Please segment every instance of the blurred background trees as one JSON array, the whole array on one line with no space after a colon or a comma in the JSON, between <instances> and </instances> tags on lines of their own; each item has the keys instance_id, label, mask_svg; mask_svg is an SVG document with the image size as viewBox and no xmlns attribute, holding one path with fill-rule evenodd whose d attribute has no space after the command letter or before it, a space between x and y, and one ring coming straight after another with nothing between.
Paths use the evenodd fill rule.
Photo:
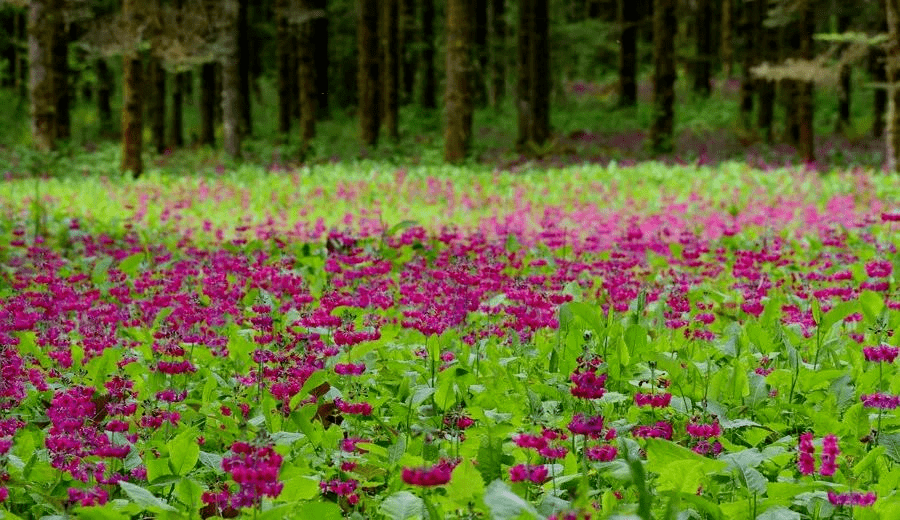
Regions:
<instances>
[{"instance_id":1,"label":"blurred background trees","mask_svg":"<svg viewBox=\"0 0 900 520\"><path fill-rule=\"evenodd\" d=\"M609 110L637 110L649 104L652 116L646 127L646 149L653 154L672 153L679 108L688 99L701 99L736 83L738 104L729 117L744 139L792 145L802 160L815 161L815 101L824 91L835 98L834 132L859 137L851 108L863 98L873 107L868 131L877 137L886 132L887 156L894 157L900 144L893 90L885 88L898 76L892 60L899 51L896 0L444 0L21 0L0 2L0 87L18 102L20 119L28 123L28 144L46 152L65 142L115 138L122 142L121 170L141 175L144 159L184 146L221 146L230 157L242 157L247 139L269 139L297 144L300 156L310 153L322 121L351 120L361 151L381 146L396 146L420 122L444 137L444 159L457 162L469 155L478 113L495 125L508 124L509 146L524 155L539 155L559 145L560 135L554 125L554 111L572 91L588 89L598 100L593 117L603 119ZM72 119L73 107L94 106L91 117ZM515 123L492 116L507 112L515 114Z\"/></svg>"}]
</instances>

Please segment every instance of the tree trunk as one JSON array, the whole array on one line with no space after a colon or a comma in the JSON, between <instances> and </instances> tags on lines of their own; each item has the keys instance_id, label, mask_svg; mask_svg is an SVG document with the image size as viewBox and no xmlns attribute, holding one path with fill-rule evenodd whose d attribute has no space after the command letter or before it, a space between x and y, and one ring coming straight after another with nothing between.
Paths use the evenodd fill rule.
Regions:
<instances>
[{"instance_id":1,"label":"tree trunk","mask_svg":"<svg viewBox=\"0 0 900 520\"><path fill-rule=\"evenodd\" d=\"M204 63L201 67L200 88L200 104L199 108L200 122L200 127L199 140L202 145L215 146L215 125L217 105L217 94L220 90L216 80L216 64L212 62L208 63Z\"/></svg>"},{"instance_id":2,"label":"tree trunk","mask_svg":"<svg viewBox=\"0 0 900 520\"><path fill-rule=\"evenodd\" d=\"M712 35L710 26L712 22L711 15L711 0L697 0L696 35L696 62L694 68L694 83L693 87L694 91L704 96L710 96L710 84Z\"/></svg>"},{"instance_id":3,"label":"tree trunk","mask_svg":"<svg viewBox=\"0 0 900 520\"><path fill-rule=\"evenodd\" d=\"M836 123L835 132L841 134L846 134L852 129L851 120L851 92L852 70L849 64L843 64L840 68L839 72L838 93L838 119ZM843 6L837 6L833 1L831 5L839 10L837 17L837 32L842 33L847 31L849 27L850 18L847 12L847 8Z\"/></svg>"},{"instance_id":4,"label":"tree trunk","mask_svg":"<svg viewBox=\"0 0 900 520\"><path fill-rule=\"evenodd\" d=\"M221 61L222 73L222 111L223 147L227 155L236 158L240 157L243 120L244 113L241 104L241 81L239 21L241 6L247 0L225 0L225 37L223 42L225 53Z\"/></svg>"},{"instance_id":5,"label":"tree trunk","mask_svg":"<svg viewBox=\"0 0 900 520\"><path fill-rule=\"evenodd\" d=\"M468 154L472 132L473 103L472 80L472 55L474 43L474 0L447 0L447 47L446 88L444 100L446 118L444 160L452 163L462 161Z\"/></svg>"},{"instance_id":6,"label":"tree trunk","mask_svg":"<svg viewBox=\"0 0 900 520\"><path fill-rule=\"evenodd\" d=\"M398 0L380 0L380 21L379 25L380 53L381 61L380 66L381 84L380 88L381 98L381 118L387 137L393 141L398 140L398 118L399 60L398 31Z\"/></svg>"},{"instance_id":7,"label":"tree trunk","mask_svg":"<svg viewBox=\"0 0 900 520\"><path fill-rule=\"evenodd\" d=\"M650 150L657 155L671 152L674 148L674 114L676 70L675 63L675 33L677 26L677 22L675 14L675 0L654 0L653 30L654 48L654 89L653 96L654 116L649 135L649 142Z\"/></svg>"},{"instance_id":8,"label":"tree trunk","mask_svg":"<svg viewBox=\"0 0 900 520\"><path fill-rule=\"evenodd\" d=\"M797 111L799 126L799 144L798 151L803 160L809 163L815 161L814 135L814 90L812 81L799 82ZM813 37L815 30L815 17L814 0L800 0L800 36L801 40L800 51L800 57L810 61L814 57L813 46Z\"/></svg>"},{"instance_id":9,"label":"tree trunk","mask_svg":"<svg viewBox=\"0 0 900 520\"><path fill-rule=\"evenodd\" d=\"M115 133L111 104L111 100L114 87L114 79L105 58L98 58L95 63L97 79L97 92L96 97L101 136L110 137Z\"/></svg>"},{"instance_id":10,"label":"tree trunk","mask_svg":"<svg viewBox=\"0 0 900 520\"><path fill-rule=\"evenodd\" d=\"M518 65L519 69L518 94L518 122L517 149L521 152L527 152L535 146L542 146L549 139L549 103L550 85L548 0L522 0L519 10Z\"/></svg>"},{"instance_id":11,"label":"tree trunk","mask_svg":"<svg viewBox=\"0 0 900 520\"><path fill-rule=\"evenodd\" d=\"M327 0L313 0L312 5L319 12L312 22L312 36L315 74L314 72L315 86L314 91L317 102L317 119L321 120L328 118L329 108L329 20L327 12Z\"/></svg>"},{"instance_id":12,"label":"tree trunk","mask_svg":"<svg viewBox=\"0 0 900 520\"><path fill-rule=\"evenodd\" d=\"M888 101L887 90L880 88L874 89L873 112L873 119L872 132L874 137L879 138L883 136L885 125L884 119ZM885 56L885 52L882 48L876 46L870 51L868 67L873 79L877 83L887 83ZM885 27L881 30L886 33L888 29Z\"/></svg>"},{"instance_id":13,"label":"tree trunk","mask_svg":"<svg viewBox=\"0 0 900 520\"><path fill-rule=\"evenodd\" d=\"M371 146L377 145L380 119L379 114L379 52L378 25L379 13L377 0L359 0L359 19L357 27L358 65L358 81L359 99L358 108L360 128L360 136L364 144Z\"/></svg>"},{"instance_id":14,"label":"tree trunk","mask_svg":"<svg viewBox=\"0 0 900 520\"><path fill-rule=\"evenodd\" d=\"M186 73L182 72L178 72L174 76L172 95L172 109L170 121L169 136L170 147L179 148L184 145L183 126L183 110L185 85L187 81Z\"/></svg>"},{"instance_id":15,"label":"tree trunk","mask_svg":"<svg viewBox=\"0 0 900 520\"><path fill-rule=\"evenodd\" d=\"M32 139L35 147L42 151L49 151L55 147L56 123L56 109L51 61L52 53L52 39L53 23L52 14L55 7L52 0L33 0L29 2L28 23L29 71L29 89Z\"/></svg>"},{"instance_id":16,"label":"tree trunk","mask_svg":"<svg viewBox=\"0 0 900 520\"><path fill-rule=\"evenodd\" d=\"M251 98L251 82L253 57L249 23L249 0L237 0L237 44L238 90L237 105L240 112L240 136L252 136Z\"/></svg>"},{"instance_id":17,"label":"tree trunk","mask_svg":"<svg viewBox=\"0 0 900 520\"><path fill-rule=\"evenodd\" d=\"M490 62L490 76L489 103L491 107L495 109L499 108L506 91L506 34L505 11L505 0L489 0L488 20L489 34L488 39L490 52L489 56Z\"/></svg>"},{"instance_id":18,"label":"tree trunk","mask_svg":"<svg viewBox=\"0 0 900 520\"><path fill-rule=\"evenodd\" d=\"M752 76L750 69L759 63L755 51L755 44L758 40L756 36L760 26L760 6L761 0L752 0L743 4L741 9L739 31L741 35L742 49L742 76L739 94L740 104L740 112L739 119L741 127L748 131L751 127L755 88L758 81Z\"/></svg>"},{"instance_id":19,"label":"tree trunk","mask_svg":"<svg viewBox=\"0 0 900 520\"><path fill-rule=\"evenodd\" d=\"M891 88L888 92L888 109L886 134L886 143L887 171L900 173L900 134L900 87L900 47L900 0L886 0L886 14L889 37L887 43L887 78Z\"/></svg>"},{"instance_id":20,"label":"tree trunk","mask_svg":"<svg viewBox=\"0 0 900 520\"><path fill-rule=\"evenodd\" d=\"M776 91L776 84L773 80L758 79L756 84L758 92L757 129L761 138L767 143L771 141ZM776 55L773 51L777 44L777 33L775 29L763 26L760 31L755 52L760 60L768 62L774 61Z\"/></svg>"},{"instance_id":21,"label":"tree trunk","mask_svg":"<svg viewBox=\"0 0 900 520\"><path fill-rule=\"evenodd\" d=\"M414 0L400 0L400 13L399 44L401 60L401 82L402 88L401 101L404 105L412 102L415 84L416 61L415 56L416 35L415 4Z\"/></svg>"},{"instance_id":22,"label":"tree trunk","mask_svg":"<svg viewBox=\"0 0 900 520\"><path fill-rule=\"evenodd\" d=\"M131 172L134 178L139 177L143 171L142 153L143 149L143 90L145 90L143 64L139 50L135 47L126 50L123 56L123 78L122 137L123 147L121 168L123 172ZM132 26L138 26L139 0L124 0L122 4L122 16Z\"/></svg>"},{"instance_id":23,"label":"tree trunk","mask_svg":"<svg viewBox=\"0 0 900 520\"><path fill-rule=\"evenodd\" d=\"M472 85L473 89L473 102L476 107L486 107L488 95L487 75L488 63L488 9L489 0L475 0L474 15L474 32Z\"/></svg>"},{"instance_id":24,"label":"tree trunk","mask_svg":"<svg viewBox=\"0 0 900 520\"><path fill-rule=\"evenodd\" d=\"M722 0L721 7L722 11L721 18L721 33L720 54L723 70L723 74L725 78L731 78L733 71L733 61L734 57L732 28L734 5L735 0Z\"/></svg>"},{"instance_id":25,"label":"tree trunk","mask_svg":"<svg viewBox=\"0 0 900 520\"><path fill-rule=\"evenodd\" d=\"M292 55L296 48L288 18L289 0L276 0L274 6L276 33L278 116L278 132L285 135L290 132L291 122L294 111L293 106L299 101L293 97L294 90L291 83L296 81L297 71L293 66L294 62Z\"/></svg>"},{"instance_id":26,"label":"tree trunk","mask_svg":"<svg viewBox=\"0 0 900 520\"><path fill-rule=\"evenodd\" d=\"M618 0L618 17L620 29L619 48L619 106L634 106L637 102L637 83L636 79L637 63L637 45L638 25L640 21L640 6L636 0Z\"/></svg>"},{"instance_id":27,"label":"tree trunk","mask_svg":"<svg viewBox=\"0 0 900 520\"><path fill-rule=\"evenodd\" d=\"M422 32L422 52L421 57L422 63L421 67L423 76L422 83L421 106L427 109L433 109L437 107L436 96L437 98L436 73L434 64L435 50L435 43L434 20L435 15L434 0L421 0Z\"/></svg>"},{"instance_id":28,"label":"tree trunk","mask_svg":"<svg viewBox=\"0 0 900 520\"><path fill-rule=\"evenodd\" d=\"M158 58L151 57L148 64L149 86L148 105L147 109L151 132L153 146L156 152L162 154L165 150L166 145L165 138L165 121L166 77L166 73L161 63Z\"/></svg>"},{"instance_id":29,"label":"tree trunk","mask_svg":"<svg viewBox=\"0 0 900 520\"><path fill-rule=\"evenodd\" d=\"M55 103L55 138L66 141L71 135L70 98L70 73L68 59L69 32L65 22L60 14L56 14L53 20L54 27L51 35L52 43L52 75Z\"/></svg>"},{"instance_id":30,"label":"tree trunk","mask_svg":"<svg viewBox=\"0 0 900 520\"><path fill-rule=\"evenodd\" d=\"M318 99L316 93L314 51L315 42L313 38L313 23L312 19L306 19L298 28L298 42L297 49L299 102L300 112L300 138L304 146L308 146L315 135L315 127L318 105ZM301 10L312 13L312 2L308 0L301 0L300 5Z\"/></svg>"}]
</instances>

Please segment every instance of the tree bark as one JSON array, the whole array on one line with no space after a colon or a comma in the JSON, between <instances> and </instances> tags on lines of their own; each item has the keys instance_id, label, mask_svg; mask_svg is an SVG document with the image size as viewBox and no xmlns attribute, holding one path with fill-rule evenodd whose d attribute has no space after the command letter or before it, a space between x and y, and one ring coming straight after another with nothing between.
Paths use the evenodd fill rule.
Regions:
<instances>
[{"instance_id":1,"label":"tree bark","mask_svg":"<svg viewBox=\"0 0 900 520\"><path fill-rule=\"evenodd\" d=\"M68 58L69 31L61 14L56 14L53 18L54 27L50 36L52 40L52 75L55 103L55 138L62 140L70 139L71 133L70 94L70 74Z\"/></svg>"},{"instance_id":2,"label":"tree bark","mask_svg":"<svg viewBox=\"0 0 900 520\"><path fill-rule=\"evenodd\" d=\"M249 136L253 135L251 109L251 85L253 50L250 34L249 19L249 0L237 0L237 40L238 94L237 103L240 113L240 136Z\"/></svg>"},{"instance_id":3,"label":"tree bark","mask_svg":"<svg viewBox=\"0 0 900 520\"><path fill-rule=\"evenodd\" d=\"M488 64L488 8L489 0L475 0L474 14L473 73L472 71L473 102L476 107L486 107L488 96L487 74Z\"/></svg>"},{"instance_id":4,"label":"tree bark","mask_svg":"<svg viewBox=\"0 0 900 520\"><path fill-rule=\"evenodd\" d=\"M740 126L746 130L751 129L751 123L754 104L754 97L757 81L752 75L750 71L752 67L758 64L755 45L758 31L761 25L760 20L760 8L761 0L752 0L743 3L740 18L739 30L741 35L742 49L742 76L739 94L740 104L740 112L739 116Z\"/></svg>"},{"instance_id":5,"label":"tree bark","mask_svg":"<svg viewBox=\"0 0 900 520\"><path fill-rule=\"evenodd\" d=\"M111 100L114 87L114 79L105 58L98 58L95 63L95 67L97 78L97 92L96 97L97 101L98 117L101 135L109 137L115 132L111 104Z\"/></svg>"},{"instance_id":6,"label":"tree bark","mask_svg":"<svg viewBox=\"0 0 900 520\"><path fill-rule=\"evenodd\" d=\"M313 23L312 19L307 19L298 27L297 34L298 38L297 57L298 68L297 73L298 80L300 117L299 121L301 142L307 147L315 136L315 126L318 109L318 99L316 94L314 42L313 37ZM300 9L310 14L313 10L313 3L309 0L300 0Z\"/></svg>"},{"instance_id":7,"label":"tree bark","mask_svg":"<svg viewBox=\"0 0 900 520\"><path fill-rule=\"evenodd\" d=\"M872 132L874 137L881 138L883 135L885 127L885 114L887 109L888 99L887 90L880 88L874 89L873 110L873 119ZM876 83L886 83L887 79L885 57L885 53L883 49L879 47L875 47L870 51L869 60L869 70L873 78ZM883 27L881 31L887 33L887 28Z\"/></svg>"},{"instance_id":8,"label":"tree bark","mask_svg":"<svg viewBox=\"0 0 900 520\"><path fill-rule=\"evenodd\" d=\"M29 2L28 21L29 73L29 89L31 120L31 129L33 144L38 150L49 151L55 147L56 125L56 109L51 61L52 51L52 41L51 37L53 29L52 13L55 7L53 0L33 0Z\"/></svg>"},{"instance_id":9,"label":"tree bark","mask_svg":"<svg viewBox=\"0 0 900 520\"><path fill-rule=\"evenodd\" d=\"M225 0L225 37L223 42L225 52L221 62L222 72L222 109L223 147L228 156L240 158L243 120L244 113L241 104L241 81L239 21L242 0Z\"/></svg>"},{"instance_id":10,"label":"tree bark","mask_svg":"<svg viewBox=\"0 0 900 520\"><path fill-rule=\"evenodd\" d=\"M422 64L422 85L421 104L423 108L429 109L433 109L437 107L437 97L436 74L434 61L435 53L435 42L434 19L435 15L434 0L421 0L422 34L422 52L421 56Z\"/></svg>"},{"instance_id":11,"label":"tree bark","mask_svg":"<svg viewBox=\"0 0 900 520\"><path fill-rule=\"evenodd\" d=\"M165 121L166 77L166 73L161 63L158 58L151 57L148 63L149 80L148 113L153 146L156 152L160 154L164 152L166 147L165 136Z\"/></svg>"},{"instance_id":12,"label":"tree bark","mask_svg":"<svg viewBox=\"0 0 900 520\"><path fill-rule=\"evenodd\" d=\"M400 39L399 44L401 60L401 103L406 104L412 102L415 85L416 63L415 57L416 33L416 16L415 2L411 0L400 0L400 26L399 31Z\"/></svg>"},{"instance_id":13,"label":"tree bark","mask_svg":"<svg viewBox=\"0 0 900 520\"><path fill-rule=\"evenodd\" d=\"M732 28L734 5L734 0L722 0L721 7L722 11L721 16L721 31L720 54L723 70L723 75L727 78L731 78L733 71L733 62L734 56Z\"/></svg>"},{"instance_id":14,"label":"tree bark","mask_svg":"<svg viewBox=\"0 0 900 520\"><path fill-rule=\"evenodd\" d=\"M183 124L183 112L185 84L187 83L187 77L185 72L177 72L174 76L172 95L172 109L170 121L169 136L169 144L174 148L179 148L184 145Z\"/></svg>"},{"instance_id":15,"label":"tree bark","mask_svg":"<svg viewBox=\"0 0 900 520\"><path fill-rule=\"evenodd\" d=\"M640 14L639 3L635 0L618 0L618 17L620 30L619 47L619 106L634 106L637 102L637 83L636 79L637 63L637 45L638 25L640 21Z\"/></svg>"},{"instance_id":16,"label":"tree bark","mask_svg":"<svg viewBox=\"0 0 900 520\"><path fill-rule=\"evenodd\" d=\"M649 146L651 151L656 154L670 153L674 148L674 114L676 70L675 63L675 34L677 23L675 12L675 0L654 0L653 28L654 50L654 89L653 96L654 116L649 135Z\"/></svg>"},{"instance_id":17,"label":"tree bark","mask_svg":"<svg viewBox=\"0 0 900 520\"><path fill-rule=\"evenodd\" d=\"M798 151L803 160L809 163L815 161L814 133L814 88L812 82L807 81L799 83L797 112L799 125L799 144ZM801 40L800 51L800 57L810 61L814 57L813 46L813 37L815 30L815 17L814 0L800 0L800 36Z\"/></svg>"},{"instance_id":18,"label":"tree bark","mask_svg":"<svg viewBox=\"0 0 900 520\"><path fill-rule=\"evenodd\" d=\"M710 96L711 57L712 37L710 24L712 23L711 14L711 0L697 0L696 33L696 61L694 65L694 82L693 87L694 91L704 96Z\"/></svg>"},{"instance_id":19,"label":"tree bark","mask_svg":"<svg viewBox=\"0 0 900 520\"><path fill-rule=\"evenodd\" d=\"M315 93L317 101L317 120L327 119L329 112L329 20L326 0L313 0L312 5L320 13L312 22L312 34L315 74Z\"/></svg>"},{"instance_id":20,"label":"tree bark","mask_svg":"<svg viewBox=\"0 0 900 520\"><path fill-rule=\"evenodd\" d=\"M359 100L358 107L360 130L360 136L364 144L374 147L377 143L380 123L379 108L379 54L378 23L379 13L377 0L358 0L360 18L357 27L358 67L358 80Z\"/></svg>"},{"instance_id":21,"label":"tree bark","mask_svg":"<svg viewBox=\"0 0 900 520\"><path fill-rule=\"evenodd\" d=\"M398 110L399 98L398 94L399 84L398 8L398 0L380 0L380 10L379 31L381 64L379 68L381 77L380 91L381 95L381 119L387 137L393 141L398 140Z\"/></svg>"},{"instance_id":22,"label":"tree bark","mask_svg":"<svg viewBox=\"0 0 900 520\"><path fill-rule=\"evenodd\" d=\"M527 152L531 147L543 145L549 138L549 105L550 83L548 2L544 0L523 0L519 9L518 65L519 69L518 94L518 124L517 149L521 152Z\"/></svg>"},{"instance_id":23,"label":"tree bark","mask_svg":"<svg viewBox=\"0 0 900 520\"><path fill-rule=\"evenodd\" d=\"M141 56L136 46L123 53L123 82L122 137L123 147L121 168L123 172L130 172L135 179L143 173L143 106L144 74ZM122 4L122 14L124 19L130 22L129 27L138 27L138 20L139 0L124 0Z\"/></svg>"},{"instance_id":24,"label":"tree bark","mask_svg":"<svg viewBox=\"0 0 900 520\"><path fill-rule=\"evenodd\" d=\"M474 0L447 0L447 46L446 89L444 98L446 119L445 134L444 161L452 163L461 161L468 155L472 132L473 101L472 82L472 57L474 42Z\"/></svg>"},{"instance_id":25,"label":"tree bark","mask_svg":"<svg viewBox=\"0 0 900 520\"><path fill-rule=\"evenodd\" d=\"M847 64L843 64L840 68L839 72L838 93L838 117L835 128L835 132L841 134L846 134L852 129L851 120L851 92L852 68ZM840 33L846 32L849 26L850 18L846 11L847 8L843 6L838 6L839 12L837 15L837 32Z\"/></svg>"},{"instance_id":26,"label":"tree bark","mask_svg":"<svg viewBox=\"0 0 900 520\"><path fill-rule=\"evenodd\" d=\"M776 84L773 80L758 79L756 84L758 92L758 105L756 126L760 136L766 143L771 142L776 92ZM760 61L773 62L778 57L773 50L777 45L777 30L763 26L760 31L755 52ZM765 12L761 12L761 20L765 19Z\"/></svg>"},{"instance_id":27,"label":"tree bark","mask_svg":"<svg viewBox=\"0 0 900 520\"><path fill-rule=\"evenodd\" d=\"M199 142L204 145L215 146L215 125L217 105L217 94L220 90L216 80L216 64L212 62L201 64L200 91L200 104L199 108L200 124Z\"/></svg>"},{"instance_id":28,"label":"tree bark","mask_svg":"<svg viewBox=\"0 0 900 520\"><path fill-rule=\"evenodd\" d=\"M292 81L296 80L296 71L293 66L292 54L296 48L288 18L289 0L275 0L274 9L276 32L276 48L278 111L278 132L282 134L289 134L293 112L293 105L298 102L293 96Z\"/></svg>"},{"instance_id":29,"label":"tree bark","mask_svg":"<svg viewBox=\"0 0 900 520\"><path fill-rule=\"evenodd\" d=\"M886 143L887 171L900 173L900 134L900 0L886 0L885 6L889 37L887 43L886 55L887 59L887 78L891 88L888 92L888 106L887 125L885 133Z\"/></svg>"},{"instance_id":30,"label":"tree bark","mask_svg":"<svg viewBox=\"0 0 900 520\"><path fill-rule=\"evenodd\" d=\"M506 34L505 11L505 0L490 0L488 13L489 41L490 76L489 103L492 108L498 109L505 95L506 87Z\"/></svg>"}]
</instances>

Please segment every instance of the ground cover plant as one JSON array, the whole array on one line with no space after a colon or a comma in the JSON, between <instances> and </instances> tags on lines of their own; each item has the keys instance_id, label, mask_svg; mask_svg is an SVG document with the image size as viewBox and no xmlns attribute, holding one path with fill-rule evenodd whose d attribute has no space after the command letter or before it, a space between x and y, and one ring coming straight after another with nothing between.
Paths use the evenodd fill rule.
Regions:
<instances>
[{"instance_id":1,"label":"ground cover plant","mask_svg":"<svg viewBox=\"0 0 900 520\"><path fill-rule=\"evenodd\" d=\"M0 517L11 518L427 518L896 518L900 438L896 329L900 318L896 281L897 187L891 179L865 172L758 171L734 162L715 168L647 163L628 168L591 166L515 174L465 168L409 168L362 162L293 170L244 166L186 178L157 170L136 183L99 177L7 180L0 191L0 374Z\"/></svg>"}]
</instances>

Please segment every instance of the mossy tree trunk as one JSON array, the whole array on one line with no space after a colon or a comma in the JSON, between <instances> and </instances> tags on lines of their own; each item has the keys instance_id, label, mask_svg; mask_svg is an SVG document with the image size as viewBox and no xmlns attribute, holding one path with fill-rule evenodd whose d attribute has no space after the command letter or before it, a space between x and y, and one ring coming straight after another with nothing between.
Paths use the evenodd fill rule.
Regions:
<instances>
[{"instance_id":1,"label":"mossy tree trunk","mask_svg":"<svg viewBox=\"0 0 900 520\"><path fill-rule=\"evenodd\" d=\"M95 72L97 77L96 96L98 114L98 118L100 125L100 131L102 136L112 136L115 132L111 103L115 82L107 62L105 58L98 58L95 62Z\"/></svg>"},{"instance_id":2,"label":"mossy tree trunk","mask_svg":"<svg viewBox=\"0 0 900 520\"><path fill-rule=\"evenodd\" d=\"M434 25L435 11L434 0L421 0L421 17L422 25L421 30L422 46L421 59L422 79L421 104L423 108L432 109L437 108L437 85L435 65L435 36Z\"/></svg>"},{"instance_id":3,"label":"mossy tree trunk","mask_svg":"<svg viewBox=\"0 0 900 520\"><path fill-rule=\"evenodd\" d=\"M401 83L402 87L400 101L404 105L412 102L415 87L416 71L416 46L417 42L416 17L416 3L412 0L400 0L399 13L399 48L401 63Z\"/></svg>"},{"instance_id":4,"label":"mossy tree trunk","mask_svg":"<svg viewBox=\"0 0 900 520\"><path fill-rule=\"evenodd\" d=\"M398 124L399 89L399 60L400 56L398 34L398 0L380 0L379 34L380 46L380 64L379 69L380 75L381 113L381 120L387 137L395 142L399 137Z\"/></svg>"},{"instance_id":5,"label":"mossy tree trunk","mask_svg":"<svg viewBox=\"0 0 900 520\"><path fill-rule=\"evenodd\" d=\"M506 86L506 32L505 9L505 0L490 0L488 7L488 25L489 33L488 37L490 70L489 103L491 107L497 109L505 96Z\"/></svg>"},{"instance_id":6,"label":"mossy tree trunk","mask_svg":"<svg viewBox=\"0 0 900 520\"><path fill-rule=\"evenodd\" d=\"M38 150L47 151L55 148L56 124L56 106L54 92L52 60L52 34L54 26L52 14L56 3L52 0L31 0L29 4L28 18L29 92L31 120L31 131L33 143Z\"/></svg>"},{"instance_id":7,"label":"mossy tree trunk","mask_svg":"<svg viewBox=\"0 0 900 520\"><path fill-rule=\"evenodd\" d=\"M249 19L250 0L237 0L237 40L238 94L237 103L240 115L240 136L249 136L253 135L251 104L251 89L252 63L254 59L253 53L254 47L251 41Z\"/></svg>"},{"instance_id":8,"label":"mossy tree trunk","mask_svg":"<svg viewBox=\"0 0 900 520\"><path fill-rule=\"evenodd\" d=\"M535 146L542 146L549 138L549 111L550 81L548 0L523 0L519 7L518 62L518 83L517 96L518 120L517 149L521 152L531 152Z\"/></svg>"},{"instance_id":9,"label":"mossy tree trunk","mask_svg":"<svg viewBox=\"0 0 900 520\"><path fill-rule=\"evenodd\" d=\"M886 56L887 70L887 79L891 87L888 92L888 111L885 134L886 138L886 147L887 167L888 171L900 173L900 121L900 0L886 0L885 4L889 38L887 42Z\"/></svg>"},{"instance_id":10,"label":"mossy tree trunk","mask_svg":"<svg viewBox=\"0 0 900 520\"><path fill-rule=\"evenodd\" d=\"M711 31L712 17L712 11L711 0L697 0L696 5L696 61L694 65L693 90L704 96L710 96L710 81L712 61L712 35Z\"/></svg>"},{"instance_id":11,"label":"mossy tree trunk","mask_svg":"<svg viewBox=\"0 0 900 520\"><path fill-rule=\"evenodd\" d=\"M144 82L144 67L142 57L137 47L137 41L133 41L131 48L127 49L123 56L122 123L122 141L123 145L121 171L130 172L136 179L143 173L143 115L144 93L146 86ZM140 8L139 0L124 0L122 4L122 15L130 31L135 31L141 24L139 12Z\"/></svg>"},{"instance_id":12,"label":"mossy tree trunk","mask_svg":"<svg viewBox=\"0 0 900 520\"><path fill-rule=\"evenodd\" d=\"M379 43L378 34L379 4L377 0L358 0L359 19L357 26L358 68L358 85L359 99L358 106L360 130L360 136L363 143L369 146L377 145L380 124L379 107Z\"/></svg>"},{"instance_id":13,"label":"mossy tree trunk","mask_svg":"<svg viewBox=\"0 0 900 520\"><path fill-rule=\"evenodd\" d=\"M319 13L312 21L312 34L315 74L315 93L317 101L317 120L327 119L329 112L329 20L326 0L313 0L312 5Z\"/></svg>"},{"instance_id":14,"label":"mossy tree trunk","mask_svg":"<svg viewBox=\"0 0 900 520\"><path fill-rule=\"evenodd\" d=\"M634 106L637 102L637 82L636 78L637 68L637 51L638 29L641 12L639 2L635 0L618 0L618 22L620 27L618 72L619 76L619 106Z\"/></svg>"},{"instance_id":15,"label":"mossy tree trunk","mask_svg":"<svg viewBox=\"0 0 900 520\"><path fill-rule=\"evenodd\" d=\"M799 134L798 153L803 160L809 163L815 161L814 132L814 91L813 82L805 81L798 84L797 110L799 127ZM800 0L800 18L799 22L800 44L800 58L810 61L814 56L813 36L815 31L815 9L814 0Z\"/></svg>"},{"instance_id":16,"label":"mossy tree trunk","mask_svg":"<svg viewBox=\"0 0 900 520\"><path fill-rule=\"evenodd\" d=\"M721 5L720 50L720 56L724 78L731 78L733 71L733 63L734 55L732 26L733 22L734 2L738 0L722 0Z\"/></svg>"},{"instance_id":17,"label":"mossy tree trunk","mask_svg":"<svg viewBox=\"0 0 900 520\"><path fill-rule=\"evenodd\" d=\"M445 106L445 134L444 161L453 163L461 161L468 155L472 132L473 99L472 84L474 34L474 0L448 0L447 9L447 48Z\"/></svg>"},{"instance_id":18,"label":"mossy tree trunk","mask_svg":"<svg viewBox=\"0 0 900 520\"><path fill-rule=\"evenodd\" d=\"M225 0L224 6L225 10L226 23L224 28L225 34L223 41L225 52L221 60L222 74L221 92L223 141L223 148L230 157L240 157L243 125L243 113L241 103L241 78L239 32L239 19L240 3L246 0Z\"/></svg>"},{"instance_id":19,"label":"mossy tree trunk","mask_svg":"<svg viewBox=\"0 0 900 520\"><path fill-rule=\"evenodd\" d=\"M200 79L200 100L199 107L200 123L199 142L204 145L215 146L215 134L217 103L217 92L220 91L217 80L216 65L214 62L201 64Z\"/></svg>"},{"instance_id":20,"label":"mossy tree trunk","mask_svg":"<svg viewBox=\"0 0 900 520\"><path fill-rule=\"evenodd\" d=\"M874 137L879 138L883 136L885 125L885 115L887 108L887 90L880 88L874 89L873 98L873 116L872 133ZM875 82L883 84L887 82L885 55L884 49L880 47L874 47L870 52L868 65L869 71ZM887 27L882 27L882 32L887 33Z\"/></svg>"},{"instance_id":21,"label":"mossy tree trunk","mask_svg":"<svg viewBox=\"0 0 900 520\"><path fill-rule=\"evenodd\" d=\"M474 15L473 71L472 75L473 89L473 102L476 107L485 107L488 99L488 37L489 33L488 18L489 0L475 0Z\"/></svg>"},{"instance_id":22,"label":"mossy tree trunk","mask_svg":"<svg viewBox=\"0 0 900 520\"><path fill-rule=\"evenodd\" d=\"M61 14L55 14L52 18L53 29L50 36L52 43L52 74L52 78L55 102L55 138L62 140L70 139L71 133L70 94L70 73L68 57L69 47L69 29ZM63 5L58 5L56 9L61 9Z\"/></svg>"},{"instance_id":23,"label":"mossy tree trunk","mask_svg":"<svg viewBox=\"0 0 900 520\"><path fill-rule=\"evenodd\" d=\"M316 93L316 78L313 30L313 3L309 0L300 0L300 10L309 14L302 22L297 29L297 70L300 116L299 121L301 142L307 147L315 135L315 127L318 110L318 99Z\"/></svg>"},{"instance_id":24,"label":"mossy tree trunk","mask_svg":"<svg viewBox=\"0 0 900 520\"><path fill-rule=\"evenodd\" d=\"M151 137L154 149L158 153L163 153L166 147L165 130L166 73L160 60L155 57L151 57L148 62L148 77L149 90L147 111L151 132Z\"/></svg>"},{"instance_id":25,"label":"mossy tree trunk","mask_svg":"<svg viewBox=\"0 0 900 520\"><path fill-rule=\"evenodd\" d=\"M675 12L676 0L654 0L653 27L654 57L654 78L653 107L654 113L649 135L649 147L652 153L657 154L670 153L674 148L674 115L676 70L675 63L675 34L677 27Z\"/></svg>"}]
</instances>

